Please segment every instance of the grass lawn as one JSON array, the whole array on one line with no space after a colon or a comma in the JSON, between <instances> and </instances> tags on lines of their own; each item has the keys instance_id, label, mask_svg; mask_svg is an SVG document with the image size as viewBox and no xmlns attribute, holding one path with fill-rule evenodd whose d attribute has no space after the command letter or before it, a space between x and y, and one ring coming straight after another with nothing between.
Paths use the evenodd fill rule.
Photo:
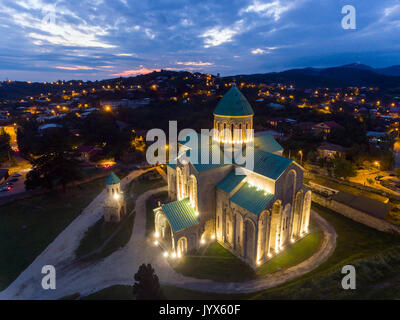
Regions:
<instances>
[{"instance_id":1,"label":"grass lawn","mask_svg":"<svg viewBox=\"0 0 400 320\"><path fill-rule=\"evenodd\" d=\"M303 239L297 242L275 257L254 271L251 267L235 256L217 242L211 243L204 252L200 252L195 255L190 255L183 257L179 264L174 266L175 270L187 276L204 279L210 279L223 282L240 281L250 280L262 277L266 275L295 265L309 258L319 247L323 238L323 233L315 223L311 228L312 233Z\"/></svg>"},{"instance_id":2,"label":"grass lawn","mask_svg":"<svg viewBox=\"0 0 400 320\"><path fill-rule=\"evenodd\" d=\"M104 189L106 178L101 178L70 189L64 194L60 192L49 193L22 200L19 200L0 207L0 290L5 289L24 269L30 265L33 261L57 236L60 232L64 230L99 193Z\"/></svg>"},{"instance_id":3,"label":"grass lawn","mask_svg":"<svg viewBox=\"0 0 400 320\"><path fill-rule=\"evenodd\" d=\"M263 291L255 295L253 298L264 299L321 299L326 298L333 299L346 297L349 293L341 289L340 282L342 278L341 269L344 265L351 264L356 266L357 274L357 287L373 285L382 281L385 277L392 276L392 273L400 272L400 239L392 235L380 232L351 220L323 207L313 204L313 209L328 221L335 229L338 235L336 248L331 257L317 268L309 273L281 286ZM356 298L360 291L358 290L352 293L352 298Z\"/></svg>"},{"instance_id":4,"label":"grass lawn","mask_svg":"<svg viewBox=\"0 0 400 320\"><path fill-rule=\"evenodd\" d=\"M101 250L86 258L91 259L100 259L105 257L127 244L131 236L134 222L134 214L126 217L119 223L106 223L102 217L97 223L90 227L81 241L79 246L76 251L77 257L82 257L98 249L116 232L117 232Z\"/></svg>"},{"instance_id":5,"label":"grass lawn","mask_svg":"<svg viewBox=\"0 0 400 320\"><path fill-rule=\"evenodd\" d=\"M136 178L132 181L129 184L126 189L126 191L128 194L137 196L144 193L149 190L161 187L166 185L165 181L161 177L156 170L152 170L148 172L147 172ZM145 179L147 178L145 177L150 175L154 175L154 179Z\"/></svg>"},{"instance_id":6,"label":"grass lawn","mask_svg":"<svg viewBox=\"0 0 400 320\"><path fill-rule=\"evenodd\" d=\"M201 250L197 253L193 255L187 255L181 258L178 264L173 264L174 269L178 272L184 275L201 279L209 279L223 282L240 281L244 281L257 278L252 268L232 254L215 241L206 248L204 252Z\"/></svg>"}]
</instances>

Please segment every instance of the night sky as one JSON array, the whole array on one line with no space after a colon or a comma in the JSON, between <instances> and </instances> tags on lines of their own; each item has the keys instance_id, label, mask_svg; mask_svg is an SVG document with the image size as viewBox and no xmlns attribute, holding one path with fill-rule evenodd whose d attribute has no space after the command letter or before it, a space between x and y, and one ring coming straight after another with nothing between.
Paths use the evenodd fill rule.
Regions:
<instances>
[{"instance_id":1,"label":"night sky","mask_svg":"<svg viewBox=\"0 0 400 320\"><path fill-rule=\"evenodd\" d=\"M197 71L226 75L260 73L310 66L316 67L333 66L357 62L379 67L400 64L400 1L390 0L312 0L139 0L70 0L66 1L26 0L0 0L0 79L44 81L79 79L90 80L135 75L161 69ZM343 16L341 12L343 5L352 5L356 8L357 30L344 30L340 24Z\"/></svg>"}]
</instances>

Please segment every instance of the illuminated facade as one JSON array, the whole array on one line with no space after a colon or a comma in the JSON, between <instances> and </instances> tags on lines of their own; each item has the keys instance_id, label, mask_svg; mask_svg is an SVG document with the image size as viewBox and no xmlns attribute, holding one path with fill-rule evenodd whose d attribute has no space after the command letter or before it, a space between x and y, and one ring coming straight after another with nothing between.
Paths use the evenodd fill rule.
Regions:
<instances>
[{"instance_id":1,"label":"illuminated facade","mask_svg":"<svg viewBox=\"0 0 400 320\"><path fill-rule=\"evenodd\" d=\"M225 144L247 148L254 147L254 168L250 170L243 166L233 163L205 164L179 161L175 164L168 164L168 191L170 202L155 209L155 244L161 244L165 250L164 256L179 257L215 239L234 254L254 267L263 263L309 232L311 191L303 185L303 168L295 162L282 156L282 148L273 137L267 134L259 136L253 136L253 111L247 100L236 87L232 87L219 103L214 112L214 130L209 146L209 150L221 150ZM198 148L199 155L205 150Z\"/></svg>"},{"instance_id":2,"label":"illuminated facade","mask_svg":"<svg viewBox=\"0 0 400 320\"><path fill-rule=\"evenodd\" d=\"M104 200L104 220L107 222L119 222L126 214L126 206L125 201L120 185L120 180L112 171L106 181L106 194Z\"/></svg>"}]
</instances>

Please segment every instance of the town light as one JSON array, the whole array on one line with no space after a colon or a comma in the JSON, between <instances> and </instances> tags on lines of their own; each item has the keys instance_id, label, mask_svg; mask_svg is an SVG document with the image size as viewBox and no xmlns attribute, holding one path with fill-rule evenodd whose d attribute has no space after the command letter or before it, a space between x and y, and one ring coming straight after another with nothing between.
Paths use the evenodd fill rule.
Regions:
<instances>
[{"instance_id":1,"label":"town light","mask_svg":"<svg viewBox=\"0 0 400 320\"><path fill-rule=\"evenodd\" d=\"M174 260L177 256L175 252L173 252L171 256L172 256L172 257Z\"/></svg>"},{"instance_id":2,"label":"town light","mask_svg":"<svg viewBox=\"0 0 400 320\"><path fill-rule=\"evenodd\" d=\"M158 246L159 244L158 240L156 240L153 242L155 246Z\"/></svg>"},{"instance_id":3,"label":"town light","mask_svg":"<svg viewBox=\"0 0 400 320\"><path fill-rule=\"evenodd\" d=\"M119 199L120 195L117 193L114 194L114 199L117 200Z\"/></svg>"},{"instance_id":4,"label":"town light","mask_svg":"<svg viewBox=\"0 0 400 320\"><path fill-rule=\"evenodd\" d=\"M211 237L212 240L216 239L215 238L215 234L212 234Z\"/></svg>"},{"instance_id":5,"label":"town light","mask_svg":"<svg viewBox=\"0 0 400 320\"><path fill-rule=\"evenodd\" d=\"M156 238L160 238L158 237L160 236L158 231L157 230L154 234L155 239Z\"/></svg>"},{"instance_id":6,"label":"town light","mask_svg":"<svg viewBox=\"0 0 400 320\"><path fill-rule=\"evenodd\" d=\"M290 241L292 243L294 243L295 241L292 237Z\"/></svg>"},{"instance_id":7,"label":"town light","mask_svg":"<svg viewBox=\"0 0 400 320\"><path fill-rule=\"evenodd\" d=\"M205 244L205 239L201 239L200 243L203 244Z\"/></svg>"},{"instance_id":8,"label":"town light","mask_svg":"<svg viewBox=\"0 0 400 320\"><path fill-rule=\"evenodd\" d=\"M166 259L169 255L169 254L166 250L163 254L163 255Z\"/></svg>"},{"instance_id":9,"label":"town light","mask_svg":"<svg viewBox=\"0 0 400 320\"><path fill-rule=\"evenodd\" d=\"M267 254L268 258L271 258L273 256L271 255L273 254L269 253Z\"/></svg>"}]
</instances>

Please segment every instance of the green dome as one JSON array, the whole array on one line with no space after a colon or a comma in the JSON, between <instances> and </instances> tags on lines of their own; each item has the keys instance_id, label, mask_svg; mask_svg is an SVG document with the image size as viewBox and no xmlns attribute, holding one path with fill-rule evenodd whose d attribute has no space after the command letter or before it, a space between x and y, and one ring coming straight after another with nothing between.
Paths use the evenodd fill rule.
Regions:
<instances>
[{"instance_id":1,"label":"green dome","mask_svg":"<svg viewBox=\"0 0 400 320\"><path fill-rule=\"evenodd\" d=\"M120 183L120 180L112 171L106 181L106 185L112 185Z\"/></svg>"},{"instance_id":2,"label":"green dome","mask_svg":"<svg viewBox=\"0 0 400 320\"><path fill-rule=\"evenodd\" d=\"M239 90L236 86L233 86L223 97L218 104L214 112L215 115L226 116L245 116L254 115L253 110L248 101L245 97Z\"/></svg>"}]
</instances>

